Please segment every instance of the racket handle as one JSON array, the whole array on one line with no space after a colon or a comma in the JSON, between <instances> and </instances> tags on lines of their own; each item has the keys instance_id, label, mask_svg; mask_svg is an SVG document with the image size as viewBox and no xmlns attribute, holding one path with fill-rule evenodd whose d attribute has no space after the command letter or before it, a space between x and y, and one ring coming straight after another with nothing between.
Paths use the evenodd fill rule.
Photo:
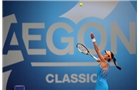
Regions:
<instances>
[{"instance_id":1,"label":"racket handle","mask_svg":"<svg viewBox=\"0 0 140 90\"><path fill-rule=\"evenodd\" d=\"M91 54L92 57L96 60L98 60L96 57Z\"/></svg>"},{"instance_id":2,"label":"racket handle","mask_svg":"<svg viewBox=\"0 0 140 90\"><path fill-rule=\"evenodd\" d=\"M94 56L92 57L96 60L98 59Z\"/></svg>"}]
</instances>

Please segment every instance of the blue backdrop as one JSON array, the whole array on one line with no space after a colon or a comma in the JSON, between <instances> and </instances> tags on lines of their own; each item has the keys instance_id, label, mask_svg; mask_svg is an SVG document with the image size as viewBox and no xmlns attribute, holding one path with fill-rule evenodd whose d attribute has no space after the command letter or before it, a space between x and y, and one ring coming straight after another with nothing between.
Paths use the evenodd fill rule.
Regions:
<instances>
[{"instance_id":1,"label":"blue backdrop","mask_svg":"<svg viewBox=\"0 0 140 90\"><path fill-rule=\"evenodd\" d=\"M102 2L95 2L98 4L93 4L94 6L88 2L84 2L82 7L76 5L79 5L79 1L3 1L3 22L4 27L3 32L5 33L5 28L10 24L7 34L3 34L3 37L6 37L3 43L3 55L5 55L3 59L3 73L4 81L3 88L6 90L13 90L15 85L24 85L27 90L94 90L96 82L96 74L97 64L95 60L88 56L80 53L75 47L78 42L83 42L92 52L96 56L90 37L90 32L94 32L98 45L105 43L105 45L100 47L101 48L101 53L104 54L104 50L113 50L119 66L123 67L121 71L117 70L115 66L112 63L107 79L109 86L109 90L137 90L137 48L136 44L137 16L137 1L119 1L105 2L106 8L104 8L104 3ZM21 56L12 54L8 55L9 52L16 53L13 51L21 51L21 55L23 59L16 62L15 60ZM10 44L14 38L15 42L19 44ZM98 14L96 15L92 15L92 10ZM28 28L28 25L30 29L26 32L26 28ZM34 49L36 51L29 52ZM112 45L115 43L116 47ZM101 32L105 34L103 36ZM94 26L95 23L98 24ZM84 32L84 35L81 33ZM101 3L101 7L99 7Z\"/></svg>"}]
</instances>

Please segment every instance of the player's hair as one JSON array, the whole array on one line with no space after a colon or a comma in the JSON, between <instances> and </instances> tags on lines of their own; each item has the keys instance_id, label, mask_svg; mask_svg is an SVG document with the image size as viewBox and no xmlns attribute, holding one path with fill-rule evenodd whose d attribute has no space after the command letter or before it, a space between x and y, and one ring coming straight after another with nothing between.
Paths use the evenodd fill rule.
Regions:
<instances>
[{"instance_id":1,"label":"player's hair","mask_svg":"<svg viewBox=\"0 0 140 90\"><path fill-rule=\"evenodd\" d=\"M111 55L114 63L117 69L118 68L120 70L121 70L121 66L120 68L117 64L116 58L115 58L113 53L111 51ZM110 62L112 60L109 59L108 61Z\"/></svg>"}]
</instances>

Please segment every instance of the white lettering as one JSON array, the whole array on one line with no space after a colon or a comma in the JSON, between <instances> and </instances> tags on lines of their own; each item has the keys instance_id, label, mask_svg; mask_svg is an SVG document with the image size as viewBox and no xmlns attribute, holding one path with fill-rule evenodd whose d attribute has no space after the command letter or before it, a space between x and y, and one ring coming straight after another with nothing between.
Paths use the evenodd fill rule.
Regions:
<instances>
[{"instance_id":1,"label":"white lettering","mask_svg":"<svg viewBox=\"0 0 140 90\"><path fill-rule=\"evenodd\" d=\"M81 83L85 83L86 81L85 74L80 74L79 77L79 82Z\"/></svg>"},{"instance_id":2,"label":"white lettering","mask_svg":"<svg viewBox=\"0 0 140 90\"><path fill-rule=\"evenodd\" d=\"M46 49L29 49L29 40L41 40L41 36L39 35L28 35L29 28L34 28L35 29L40 28L44 28L44 23L23 23L22 26L22 30L23 28L22 32L23 36L22 34L23 38L28 54L31 55L46 55Z\"/></svg>"},{"instance_id":3,"label":"white lettering","mask_svg":"<svg viewBox=\"0 0 140 90\"><path fill-rule=\"evenodd\" d=\"M46 77L46 82L49 83L55 83L53 82L58 83L96 83L96 79L95 79L97 75L95 74L90 74L92 75L88 74L64 74L63 78L62 79L61 81L60 78L58 74L52 75L54 74L48 74Z\"/></svg>"},{"instance_id":4,"label":"white lettering","mask_svg":"<svg viewBox=\"0 0 140 90\"><path fill-rule=\"evenodd\" d=\"M58 80L58 74L55 74L55 82L58 83L62 83L62 81L60 80Z\"/></svg>"},{"instance_id":5,"label":"white lettering","mask_svg":"<svg viewBox=\"0 0 140 90\"><path fill-rule=\"evenodd\" d=\"M69 77L68 74L65 74L63 79L63 83L67 82L70 83Z\"/></svg>"},{"instance_id":6,"label":"white lettering","mask_svg":"<svg viewBox=\"0 0 140 90\"><path fill-rule=\"evenodd\" d=\"M77 74L72 74L71 77L71 82L73 83L77 83L78 81L77 75L78 76Z\"/></svg>"},{"instance_id":7,"label":"white lettering","mask_svg":"<svg viewBox=\"0 0 140 90\"><path fill-rule=\"evenodd\" d=\"M54 81L53 77L54 79L54 75L52 74L48 74L46 77L46 81L49 83L53 83ZM53 79L49 80L49 78L50 77Z\"/></svg>"}]
</instances>

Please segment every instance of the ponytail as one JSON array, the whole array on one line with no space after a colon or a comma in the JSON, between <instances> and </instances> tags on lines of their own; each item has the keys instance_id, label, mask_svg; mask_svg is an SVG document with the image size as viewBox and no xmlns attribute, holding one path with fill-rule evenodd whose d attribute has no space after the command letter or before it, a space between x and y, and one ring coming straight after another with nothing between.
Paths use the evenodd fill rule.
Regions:
<instances>
[{"instance_id":1,"label":"ponytail","mask_svg":"<svg viewBox=\"0 0 140 90\"><path fill-rule=\"evenodd\" d=\"M122 68L118 66L116 62L116 59L114 58L113 57L113 61L117 69L118 68L120 71L121 69Z\"/></svg>"}]
</instances>

